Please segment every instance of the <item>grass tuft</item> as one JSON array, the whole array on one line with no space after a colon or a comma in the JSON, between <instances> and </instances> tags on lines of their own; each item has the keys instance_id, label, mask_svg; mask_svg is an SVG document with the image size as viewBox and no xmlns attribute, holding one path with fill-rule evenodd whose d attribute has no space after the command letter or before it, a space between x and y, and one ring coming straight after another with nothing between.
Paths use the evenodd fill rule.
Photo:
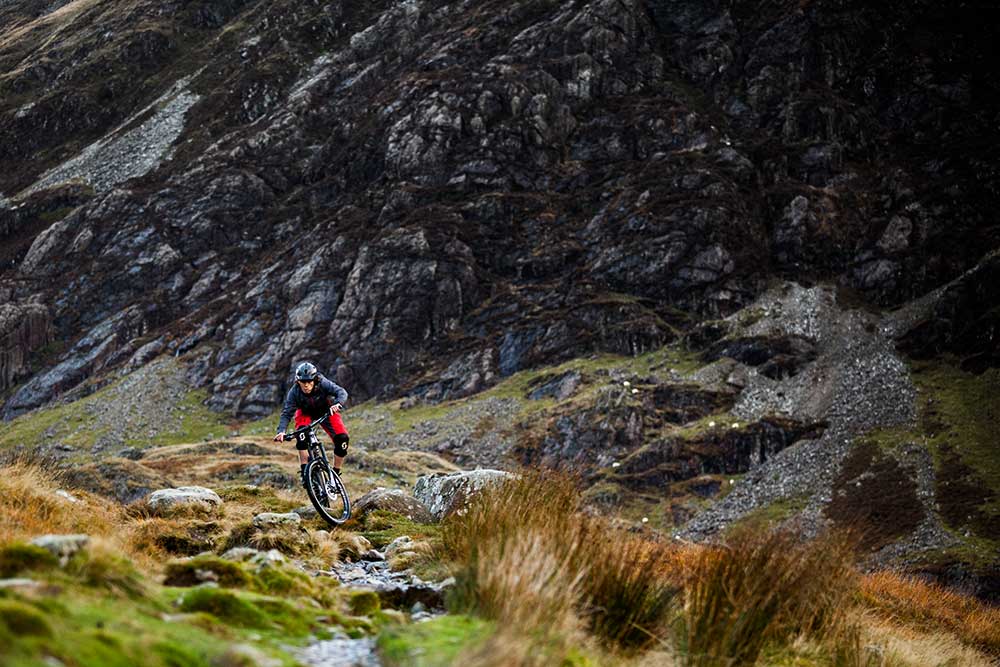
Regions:
<instances>
[{"instance_id":1,"label":"grass tuft","mask_svg":"<svg viewBox=\"0 0 1000 667\"><path fill-rule=\"evenodd\" d=\"M585 626L605 643L625 649L637 649L663 634L677 584L657 563L666 559L668 548L636 536L616 531L600 519L576 512L581 500L573 479L553 472L528 472L478 495L465 515L451 517L442 528L444 550L456 563L456 585L449 603L456 610L476 613L507 628L516 627L530 633L543 626L550 629L547 641L578 636Z\"/></svg>"},{"instance_id":2,"label":"grass tuft","mask_svg":"<svg viewBox=\"0 0 1000 667\"><path fill-rule=\"evenodd\" d=\"M863 605L894 622L925 630L929 628L953 633L966 643L979 648L996 657L1000 657L1000 608L987 605L974 598L960 594L941 586L887 571L867 575L860 581L860 594Z\"/></svg>"},{"instance_id":3,"label":"grass tuft","mask_svg":"<svg viewBox=\"0 0 1000 667\"><path fill-rule=\"evenodd\" d=\"M839 534L801 543L790 531L778 530L763 532L745 530L732 534L725 545L703 549L696 557L688 586L684 617L684 647L689 665L754 664L767 641L787 642L799 635L820 637L834 633L843 626L843 614L854 590L853 549L851 540Z\"/></svg>"}]
</instances>

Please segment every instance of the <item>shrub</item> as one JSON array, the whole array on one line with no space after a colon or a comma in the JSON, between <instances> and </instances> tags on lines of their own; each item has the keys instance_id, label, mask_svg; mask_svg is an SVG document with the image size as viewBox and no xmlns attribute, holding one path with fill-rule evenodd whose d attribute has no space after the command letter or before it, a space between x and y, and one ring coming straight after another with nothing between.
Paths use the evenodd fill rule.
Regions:
<instances>
[{"instance_id":1,"label":"shrub","mask_svg":"<svg viewBox=\"0 0 1000 667\"><path fill-rule=\"evenodd\" d=\"M785 641L798 634L821 636L839 628L855 581L850 540L836 534L802 544L791 532L777 530L763 533L744 531L734 533L725 545L703 549L694 564L685 607L685 646L688 664L753 664L767 640Z\"/></svg>"}]
</instances>

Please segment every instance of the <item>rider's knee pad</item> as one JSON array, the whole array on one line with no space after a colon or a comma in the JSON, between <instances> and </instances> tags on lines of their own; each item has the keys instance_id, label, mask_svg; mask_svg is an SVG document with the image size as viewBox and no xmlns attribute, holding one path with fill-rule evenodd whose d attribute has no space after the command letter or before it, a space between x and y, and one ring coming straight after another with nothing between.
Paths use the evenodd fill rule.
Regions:
<instances>
[{"instance_id":1,"label":"rider's knee pad","mask_svg":"<svg viewBox=\"0 0 1000 667\"><path fill-rule=\"evenodd\" d=\"M309 433L307 432L297 434L295 442L296 449L301 451L305 451L309 449Z\"/></svg>"},{"instance_id":2,"label":"rider's knee pad","mask_svg":"<svg viewBox=\"0 0 1000 667\"><path fill-rule=\"evenodd\" d=\"M348 434L335 434L333 439L334 447L334 453L336 456L343 457L347 455L349 443L349 438Z\"/></svg>"}]
</instances>

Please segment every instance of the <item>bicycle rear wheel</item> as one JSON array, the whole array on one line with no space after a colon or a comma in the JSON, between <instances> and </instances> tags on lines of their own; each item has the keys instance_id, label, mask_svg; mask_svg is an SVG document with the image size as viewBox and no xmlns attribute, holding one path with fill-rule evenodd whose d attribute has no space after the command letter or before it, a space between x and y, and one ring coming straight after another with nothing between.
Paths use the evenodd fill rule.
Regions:
<instances>
[{"instance_id":1,"label":"bicycle rear wheel","mask_svg":"<svg viewBox=\"0 0 1000 667\"><path fill-rule=\"evenodd\" d=\"M337 526L349 520L351 511L350 502L346 489L338 476L321 460L314 460L307 466L307 478L309 482L307 492L312 503L322 518L332 525Z\"/></svg>"}]
</instances>

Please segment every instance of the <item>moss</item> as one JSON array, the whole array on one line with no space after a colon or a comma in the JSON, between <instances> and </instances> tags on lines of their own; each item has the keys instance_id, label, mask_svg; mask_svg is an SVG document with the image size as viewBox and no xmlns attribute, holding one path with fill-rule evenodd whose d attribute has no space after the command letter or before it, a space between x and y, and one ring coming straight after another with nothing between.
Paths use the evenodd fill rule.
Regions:
<instances>
[{"instance_id":1,"label":"moss","mask_svg":"<svg viewBox=\"0 0 1000 667\"><path fill-rule=\"evenodd\" d=\"M386 666L438 667L452 664L461 651L475 646L487 640L494 631L494 625L484 620L462 615L445 615L420 624L390 627L380 635L377 643L380 654Z\"/></svg>"},{"instance_id":2,"label":"moss","mask_svg":"<svg viewBox=\"0 0 1000 667\"><path fill-rule=\"evenodd\" d=\"M348 600L348 606L352 614L359 616L369 616L380 610L380 600L377 594L372 591L357 591L351 593Z\"/></svg>"},{"instance_id":3,"label":"moss","mask_svg":"<svg viewBox=\"0 0 1000 667\"><path fill-rule=\"evenodd\" d=\"M58 565L58 559L48 551L35 545L20 543L11 543L0 549L0 578L6 578L15 576L23 572L32 571L40 571L52 568Z\"/></svg>"},{"instance_id":4,"label":"moss","mask_svg":"<svg viewBox=\"0 0 1000 667\"><path fill-rule=\"evenodd\" d=\"M261 628L268 624L268 618L254 603L228 590L209 587L200 587L187 592L182 599L180 609L185 612L205 612L225 622L236 626Z\"/></svg>"},{"instance_id":5,"label":"moss","mask_svg":"<svg viewBox=\"0 0 1000 667\"><path fill-rule=\"evenodd\" d=\"M303 636L309 633L311 626L311 617L294 605L282 599L267 597L256 600L256 606L268 616L271 622L280 627L283 631L296 636Z\"/></svg>"},{"instance_id":6,"label":"moss","mask_svg":"<svg viewBox=\"0 0 1000 667\"><path fill-rule=\"evenodd\" d=\"M199 572L211 572L215 577L215 581L221 586L229 588L244 588L250 586L254 583L253 577L245 571L241 564L210 555L201 555L188 560L168 562L165 572L164 584L170 586L195 586L204 580L203 575L199 576Z\"/></svg>"},{"instance_id":7,"label":"moss","mask_svg":"<svg viewBox=\"0 0 1000 667\"><path fill-rule=\"evenodd\" d=\"M6 600L0 599L0 624L14 635L51 636L53 631L51 626L43 614L37 608L16 600Z\"/></svg>"},{"instance_id":8,"label":"moss","mask_svg":"<svg viewBox=\"0 0 1000 667\"><path fill-rule=\"evenodd\" d=\"M165 667L189 667L199 665L208 665L207 661L195 651L189 647L181 643L171 641L161 640L153 643L150 648L153 653Z\"/></svg>"},{"instance_id":9,"label":"moss","mask_svg":"<svg viewBox=\"0 0 1000 667\"><path fill-rule=\"evenodd\" d=\"M729 531L736 531L755 528L764 529L780 523L794 516L806 507L809 496L803 495L778 500L767 505L751 511L729 527Z\"/></svg>"}]
</instances>

